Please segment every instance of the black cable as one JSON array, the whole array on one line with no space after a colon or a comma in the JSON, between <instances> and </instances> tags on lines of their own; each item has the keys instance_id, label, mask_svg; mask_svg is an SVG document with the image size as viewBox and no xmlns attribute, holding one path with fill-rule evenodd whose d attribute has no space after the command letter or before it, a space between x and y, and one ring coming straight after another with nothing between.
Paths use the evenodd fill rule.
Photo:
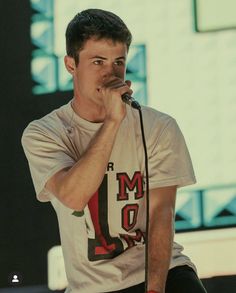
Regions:
<instances>
[{"instance_id":1,"label":"black cable","mask_svg":"<svg viewBox=\"0 0 236 293\"><path fill-rule=\"evenodd\" d=\"M144 130L142 112L141 107L138 108L139 114L140 122L142 138L144 151L145 163L146 183L146 223L145 242L145 292L149 291L148 290L148 249L149 229L149 184L148 165L148 159L146 143Z\"/></svg>"}]
</instances>

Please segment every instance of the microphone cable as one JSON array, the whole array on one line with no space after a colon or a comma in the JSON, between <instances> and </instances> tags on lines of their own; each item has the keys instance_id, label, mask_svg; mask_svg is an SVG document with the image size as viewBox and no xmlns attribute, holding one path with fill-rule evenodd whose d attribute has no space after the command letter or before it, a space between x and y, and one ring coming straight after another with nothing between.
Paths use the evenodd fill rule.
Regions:
<instances>
[{"instance_id":1,"label":"microphone cable","mask_svg":"<svg viewBox=\"0 0 236 293\"><path fill-rule=\"evenodd\" d=\"M149 291L148 290L148 264L149 266L148 258L149 228L149 183L148 162L148 158L146 142L143 121L142 110L140 105L137 101L127 94L123 94L125 95L122 95L122 99L125 103L129 104L132 107L138 110L139 114L142 139L144 151L145 165L146 186L146 219L145 246L145 292Z\"/></svg>"},{"instance_id":2,"label":"microphone cable","mask_svg":"<svg viewBox=\"0 0 236 293\"><path fill-rule=\"evenodd\" d=\"M139 114L140 122L142 138L144 151L145 164L146 184L146 223L145 242L145 292L149 291L148 290L148 263L149 265L148 258L148 253L149 225L149 182L148 163L148 159L147 148L146 144L144 128L143 121L141 106L138 108Z\"/></svg>"}]
</instances>

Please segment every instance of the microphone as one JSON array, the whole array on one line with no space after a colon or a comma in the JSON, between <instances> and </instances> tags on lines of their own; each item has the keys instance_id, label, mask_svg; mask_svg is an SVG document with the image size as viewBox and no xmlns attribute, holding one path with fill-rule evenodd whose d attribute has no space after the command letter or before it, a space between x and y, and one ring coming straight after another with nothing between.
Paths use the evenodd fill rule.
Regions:
<instances>
[{"instance_id":1,"label":"microphone","mask_svg":"<svg viewBox=\"0 0 236 293\"><path fill-rule=\"evenodd\" d=\"M132 97L127 93L123 93L125 94L121 95L121 98L123 102L129 105L134 108L139 110L140 108L141 110L141 107L139 103Z\"/></svg>"}]
</instances>

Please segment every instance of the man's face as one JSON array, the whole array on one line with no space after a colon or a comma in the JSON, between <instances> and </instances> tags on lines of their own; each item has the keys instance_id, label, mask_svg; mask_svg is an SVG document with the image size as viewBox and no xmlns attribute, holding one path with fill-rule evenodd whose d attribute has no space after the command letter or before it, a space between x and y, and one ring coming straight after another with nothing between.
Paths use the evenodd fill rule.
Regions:
<instances>
[{"instance_id":1,"label":"man's face","mask_svg":"<svg viewBox=\"0 0 236 293\"><path fill-rule=\"evenodd\" d=\"M79 62L75 69L73 74L74 80L75 95L82 99L89 100L99 104L101 103L101 97L99 91L99 87L106 84L109 81L115 78L121 78L124 82L126 67L127 48L126 44L106 39L97 40L93 38L85 42L83 49L79 53Z\"/></svg>"}]
</instances>

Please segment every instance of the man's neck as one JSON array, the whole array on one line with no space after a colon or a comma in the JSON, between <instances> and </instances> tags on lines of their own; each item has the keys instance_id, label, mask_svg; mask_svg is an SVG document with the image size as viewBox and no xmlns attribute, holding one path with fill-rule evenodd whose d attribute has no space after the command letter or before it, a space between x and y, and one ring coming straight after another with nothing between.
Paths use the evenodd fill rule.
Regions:
<instances>
[{"instance_id":1,"label":"man's neck","mask_svg":"<svg viewBox=\"0 0 236 293\"><path fill-rule=\"evenodd\" d=\"M77 115L86 120L90 122L96 123L100 123L104 121L105 119L105 112L104 107L90 103L86 103L84 100L83 103L81 103L79 98L74 97L71 104L72 106L72 108Z\"/></svg>"}]
</instances>

